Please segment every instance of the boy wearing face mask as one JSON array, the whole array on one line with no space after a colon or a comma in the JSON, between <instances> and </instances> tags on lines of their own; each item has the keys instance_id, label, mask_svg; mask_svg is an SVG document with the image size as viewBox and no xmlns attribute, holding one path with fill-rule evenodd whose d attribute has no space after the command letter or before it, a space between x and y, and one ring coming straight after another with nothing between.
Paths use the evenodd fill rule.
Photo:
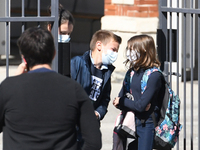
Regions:
<instances>
[{"instance_id":1,"label":"boy wearing face mask","mask_svg":"<svg viewBox=\"0 0 200 150\"><path fill-rule=\"evenodd\" d=\"M71 62L71 77L77 81L79 83L80 83L85 90L89 97L94 107L95 113L96 116L98 120L102 120L107 112L107 108L110 100L111 84L111 75L115 68L112 64L116 61L118 53L119 46L121 43L121 37L118 36L109 31L105 30L100 30L95 33L94 34L91 40L90 45L90 50L86 52L81 56L77 56L72 59Z\"/></svg>"},{"instance_id":2,"label":"boy wearing face mask","mask_svg":"<svg viewBox=\"0 0 200 150\"><path fill-rule=\"evenodd\" d=\"M61 43L68 43L70 40L71 39L70 36L73 30L74 26L74 22L75 22L72 14L67 10L60 4L59 5L59 15L58 26L59 24L58 33L58 42ZM51 30L53 25L50 21L47 26L47 28L50 32ZM48 11L49 13L50 15L51 13L51 6Z\"/></svg>"}]
</instances>

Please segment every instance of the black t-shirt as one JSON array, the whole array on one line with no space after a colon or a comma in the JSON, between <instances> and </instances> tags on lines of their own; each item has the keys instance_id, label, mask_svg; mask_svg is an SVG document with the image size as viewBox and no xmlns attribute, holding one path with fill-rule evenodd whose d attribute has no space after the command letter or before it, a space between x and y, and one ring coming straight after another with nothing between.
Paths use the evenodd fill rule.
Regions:
<instances>
[{"instance_id":1,"label":"black t-shirt","mask_svg":"<svg viewBox=\"0 0 200 150\"><path fill-rule=\"evenodd\" d=\"M92 82L91 91L89 97L92 101L97 101L98 98L101 92L103 83L103 70L97 69L92 63L91 65L91 75L92 73L91 78L91 84Z\"/></svg>"}]
</instances>

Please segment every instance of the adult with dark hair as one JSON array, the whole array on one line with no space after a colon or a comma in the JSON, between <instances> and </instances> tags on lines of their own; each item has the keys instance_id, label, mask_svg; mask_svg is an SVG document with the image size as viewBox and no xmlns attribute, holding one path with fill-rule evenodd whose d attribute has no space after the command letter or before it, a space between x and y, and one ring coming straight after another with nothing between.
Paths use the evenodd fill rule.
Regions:
<instances>
[{"instance_id":1,"label":"adult with dark hair","mask_svg":"<svg viewBox=\"0 0 200 150\"><path fill-rule=\"evenodd\" d=\"M126 149L131 150L152 150L153 148L154 140L155 128L152 116L153 111L157 120L158 120L160 116L160 112L162 101L164 95L165 89L165 82L163 76L160 72L156 71L150 75L145 88L144 92L141 91L141 82L143 75L147 69L156 68L160 67L160 63L158 59L154 41L152 37L148 35L138 35L130 38L127 43L127 47L126 51L127 57L126 65L128 65L129 69L125 77L122 88L119 94L119 97L115 98L113 102L113 105L125 112L132 111L135 113L135 119L136 133L137 139L130 143ZM127 92L127 88L130 94L132 94L133 99L130 99L126 96ZM129 85L127 82L130 82L130 87Z\"/></svg>"},{"instance_id":2,"label":"adult with dark hair","mask_svg":"<svg viewBox=\"0 0 200 150\"><path fill-rule=\"evenodd\" d=\"M18 76L8 77L0 84L0 132L3 132L3 150L20 150L24 149L31 150L39 149L44 150L50 149L59 150L78 150L77 144L76 125L80 126L85 142L82 149L87 150L100 150L101 146L101 134L99 129L99 125L93 112L92 106L88 96L80 85L73 80L57 73L50 68L51 64L55 54L55 49L53 37L49 31L39 28L30 28L25 30L18 40L18 46L25 63L20 64L17 71Z\"/></svg>"},{"instance_id":3,"label":"adult with dark hair","mask_svg":"<svg viewBox=\"0 0 200 150\"><path fill-rule=\"evenodd\" d=\"M60 4L59 5L59 17L58 22L59 20L58 24L59 28L58 29L58 42L65 43L70 41L70 36L73 30L75 21L74 20L73 15ZM53 25L53 23L49 22L47 26L47 28L50 32ZM51 13L51 6L48 11L49 13L50 15Z\"/></svg>"}]
</instances>

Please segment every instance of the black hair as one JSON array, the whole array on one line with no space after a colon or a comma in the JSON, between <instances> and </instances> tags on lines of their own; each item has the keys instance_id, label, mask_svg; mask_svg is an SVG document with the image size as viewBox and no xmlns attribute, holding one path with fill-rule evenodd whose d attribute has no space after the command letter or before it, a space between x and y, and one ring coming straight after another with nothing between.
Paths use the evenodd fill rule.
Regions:
<instances>
[{"instance_id":1,"label":"black hair","mask_svg":"<svg viewBox=\"0 0 200 150\"><path fill-rule=\"evenodd\" d=\"M36 27L31 27L24 31L17 41L17 44L19 48L20 52L24 57L27 63L27 64L30 68L36 65L41 64L51 64L55 53L55 49L54 40L52 34L48 30Z\"/></svg>"},{"instance_id":2,"label":"black hair","mask_svg":"<svg viewBox=\"0 0 200 150\"><path fill-rule=\"evenodd\" d=\"M73 15L67 10L62 6L64 5L59 4L59 13L58 18L59 16L58 23L59 27L61 27L59 26L67 21L69 21L70 24L74 25L75 23L75 21ZM50 16L51 14L51 7L49 7L48 12ZM50 22L47 24L51 24L51 28L53 25L53 24L54 23Z\"/></svg>"}]
</instances>

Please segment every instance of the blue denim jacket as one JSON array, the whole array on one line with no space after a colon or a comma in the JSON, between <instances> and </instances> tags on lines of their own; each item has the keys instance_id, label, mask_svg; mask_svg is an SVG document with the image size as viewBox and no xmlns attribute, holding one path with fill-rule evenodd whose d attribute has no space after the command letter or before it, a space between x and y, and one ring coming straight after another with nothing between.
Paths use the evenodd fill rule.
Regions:
<instances>
[{"instance_id":1,"label":"blue denim jacket","mask_svg":"<svg viewBox=\"0 0 200 150\"><path fill-rule=\"evenodd\" d=\"M90 65L91 67L90 51L86 51L82 56L77 56L71 59L71 77L79 83L80 83L85 90L88 95L90 94L91 86L92 86L91 81L91 74ZM100 120L102 120L107 112L107 108L110 100L111 86L111 75L115 68L113 65L108 65L108 69L105 72L103 77L103 81L102 90L99 97L98 98L93 104L94 108L100 115Z\"/></svg>"}]
</instances>

